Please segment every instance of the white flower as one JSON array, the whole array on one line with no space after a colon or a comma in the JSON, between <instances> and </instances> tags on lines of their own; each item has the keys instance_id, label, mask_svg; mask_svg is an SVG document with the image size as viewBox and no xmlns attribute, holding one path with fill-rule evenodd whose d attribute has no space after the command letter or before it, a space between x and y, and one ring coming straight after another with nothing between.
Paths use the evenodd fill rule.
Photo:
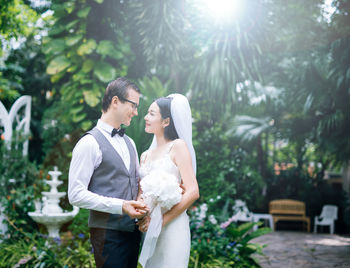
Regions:
<instances>
[{"instance_id":1,"label":"white flower","mask_svg":"<svg viewBox=\"0 0 350 268\"><path fill-rule=\"evenodd\" d=\"M204 203L200 205L200 210L201 212L206 213L208 209L208 205L205 203Z\"/></svg>"},{"instance_id":2,"label":"white flower","mask_svg":"<svg viewBox=\"0 0 350 268\"><path fill-rule=\"evenodd\" d=\"M143 193L143 197L146 203L151 209L159 204L162 209L168 210L172 208L176 204L180 202L182 197L182 189L181 189L177 179L174 175L168 173L161 170L154 170L142 179L140 183Z\"/></svg>"},{"instance_id":3,"label":"white flower","mask_svg":"<svg viewBox=\"0 0 350 268\"><path fill-rule=\"evenodd\" d=\"M201 204L199 208L198 218L201 222L206 216L206 213L208 209L208 207L206 203L202 203L204 204Z\"/></svg>"},{"instance_id":4,"label":"white flower","mask_svg":"<svg viewBox=\"0 0 350 268\"><path fill-rule=\"evenodd\" d=\"M208 218L208 219L211 223L215 225L216 223L217 225L217 221L214 215L210 215Z\"/></svg>"}]
</instances>

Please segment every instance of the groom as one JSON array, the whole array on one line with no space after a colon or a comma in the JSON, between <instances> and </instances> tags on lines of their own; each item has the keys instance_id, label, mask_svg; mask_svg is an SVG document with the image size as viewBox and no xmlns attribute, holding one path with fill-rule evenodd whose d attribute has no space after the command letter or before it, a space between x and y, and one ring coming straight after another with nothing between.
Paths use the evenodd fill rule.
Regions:
<instances>
[{"instance_id":1,"label":"groom","mask_svg":"<svg viewBox=\"0 0 350 268\"><path fill-rule=\"evenodd\" d=\"M139 103L140 91L136 85L124 78L118 78L108 84L102 102L102 116L98 121L96 127L86 133L78 142L73 151L69 172L68 198L71 204L83 208L90 210L89 220L88 224L90 228L90 237L97 267L137 267L137 262L140 243L140 233L135 224L135 218L141 218L147 213L148 209L145 204L135 200L138 192L138 158L134 142L124 134L121 124L129 126L133 116L138 115L137 110Z\"/></svg>"}]
</instances>

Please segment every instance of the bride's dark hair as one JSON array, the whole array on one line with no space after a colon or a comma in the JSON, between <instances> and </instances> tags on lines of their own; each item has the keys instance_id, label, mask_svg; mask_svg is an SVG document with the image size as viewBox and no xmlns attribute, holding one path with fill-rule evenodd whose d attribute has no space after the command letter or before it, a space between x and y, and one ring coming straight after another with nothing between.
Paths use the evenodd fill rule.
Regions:
<instances>
[{"instance_id":1,"label":"bride's dark hair","mask_svg":"<svg viewBox=\"0 0 350 268\"><path fill-rule=\"evenodd\" d=\"M157 104L160 110L160 112L162 119L170 118L169 119L169 124L168 126L164 128L164 135L166 139L170 140L174 140L178 138L180 138L179 137L175 128L172 116L171 115L171 104L172 98L170 97L162 97L160 98L159 98L155 101Z\"/></svg>"}]
</instances>

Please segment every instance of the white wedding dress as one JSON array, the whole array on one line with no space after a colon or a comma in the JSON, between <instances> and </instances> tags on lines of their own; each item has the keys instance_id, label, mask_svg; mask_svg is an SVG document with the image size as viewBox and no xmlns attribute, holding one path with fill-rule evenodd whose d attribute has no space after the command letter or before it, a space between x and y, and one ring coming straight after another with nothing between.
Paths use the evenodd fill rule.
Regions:
<instances>
[{"instance_id":1,"label":"white wedding dress","mask_svg":"<svg viewBox=\"0 0 350 268\"><path fill-rule=\"evenodd\" d=\"M162 229L157 241L156 247L153 255L147 263L146 267L153 268L182 268L188 267L188 263L190 254L190 246L191 240L190 235L189 218L185 210L184 212L165 226ZM147 161L147 156L144 163L143 163L141 158L140 175L141 179L150 173L154 169L160 169L177 177L180 184L181 180L180 173L178 168L172 160L169 153L170 149L162 158L152 161Z\"/></svg>"}]
</instances>

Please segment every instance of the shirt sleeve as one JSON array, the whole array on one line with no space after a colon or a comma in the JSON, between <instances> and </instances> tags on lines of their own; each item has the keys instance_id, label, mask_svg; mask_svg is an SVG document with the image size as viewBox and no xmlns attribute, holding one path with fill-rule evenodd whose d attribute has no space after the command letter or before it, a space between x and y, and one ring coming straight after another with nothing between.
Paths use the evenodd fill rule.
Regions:
<instances>
[{"instance_id":1,"label":"shirt sleeve","mask_svg":"<svg viewBox=\"0 0 350 268\"><path fill-rule=\"evenodd\" d=\"M94 210L114 214L122 214L122 206L124 200L110 197L106 197L92 192L87 189L94 171L100 164L102 160L102 152L100 151L98 143L92 135L85 135L76 145L73 151L69 171L68 196L69 202L73 205L82 208Z\"/></svg>"}]
</instances>

